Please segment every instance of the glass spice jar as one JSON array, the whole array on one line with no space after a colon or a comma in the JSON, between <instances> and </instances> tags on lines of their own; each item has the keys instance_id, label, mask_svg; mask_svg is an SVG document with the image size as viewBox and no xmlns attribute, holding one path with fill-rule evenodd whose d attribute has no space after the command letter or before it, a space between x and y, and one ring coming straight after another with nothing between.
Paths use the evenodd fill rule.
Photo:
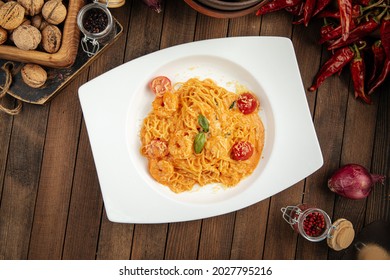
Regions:
<instances>
[{"instance_id":1,"label":"glass spice jar","mask_svg":"<svg viewBox=\"0 0 390 280\"><path fill-rule=\"evenodd\" d=\"M81 44L84 52L89 56L92 56L98 52L100 48L114 38L115 34L114 21L110 11L107 7L107 3L105 4L99 3L98 0L94 0L94 2L86 5L80 9L77 18L77 23L80 30L85 36L81 39Z\"/></svg>"},{"instance_id":2,"label":"glass spice jar","mask_svg":"<svg viewBox=\"0 0 390 280\"><path fill-rule=\"evenodd\" d=\"M307 204L300 204L296 206L288 206L281 209L283 213L283 218L290 224L294 231L302 235L306 239L310 241L317 242L326 239L328 230L331 224L331 220L326 212L320 209Z\"/></svg>"},{"instance_id":3,"label":"glass spice jar","mask_svg":"<svg viewBox=\"0 0 390 280\"><path fill-rule=\"evenodd\" d=\"M353 241L355 233L351 222L343 218L336 220L333 224L328 214L323 210L308 204L298 204L300 205L283 207L281 210L283 214L283 219L298 233L306 239L312 242L318 242L326 239L329 247L337 251L347 248Z\"/></svg>"}]
</instances>

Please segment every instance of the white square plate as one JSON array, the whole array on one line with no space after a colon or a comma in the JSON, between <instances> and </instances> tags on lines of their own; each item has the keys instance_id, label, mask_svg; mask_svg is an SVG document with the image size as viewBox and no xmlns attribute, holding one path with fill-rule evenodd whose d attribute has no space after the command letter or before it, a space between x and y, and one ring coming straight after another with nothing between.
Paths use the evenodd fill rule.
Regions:
<instances>
[{"instance_id":1,"label":"white square plate","mask_svg":"<svg viewBox=\"0 0 390 280\"><path fill-rule=\"evenodd\" d=\"M133 60L107 72L81 86L79 90L79 96L90 140L106 210L109 220L114 222L133 223L157 223L174 222L198 219L223 214L240 209L267 198L289 187L308 176L322 166L323 159L312 121L300 75L292 43L289 39L280 37L235 37L200 41L184 44L161 50ZM149 174L147 168L147 161L140 153L140 129L143 120L151 109L151 104L154 97L148 88L149 80L158 75L168 76L173 82L184 81L191 77L212 78L219 85L234 91L237 84L243 85L256 94L261 103L260 116L265 126L265 144L261 160L254 172L235 187L225 189L214 185L210 185L177 195L155 181Z\"/></svg>"}]
</instances>

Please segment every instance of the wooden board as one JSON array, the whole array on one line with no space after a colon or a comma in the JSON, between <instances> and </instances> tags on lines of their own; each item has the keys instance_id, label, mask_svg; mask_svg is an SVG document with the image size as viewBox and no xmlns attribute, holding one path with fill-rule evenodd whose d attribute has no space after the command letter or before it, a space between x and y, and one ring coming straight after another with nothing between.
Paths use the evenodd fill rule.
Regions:
<instances>
[{"instance_id":1,"label":"wooden board","mask_svg":"<svg viewBox=\"0 0 390 280\"><path fill-rule=\"evenodd\" d=\"M80 33L77 24L77 15L80 9L84 4L84 0L69 0L67 7L67 16L62 30L62 43L60 48L57 53L51 54L43 51L35 50L22 50L10 44L4 45L0 45L0 59L10 60L14 61L35 63L44 66L59 68L70 67L74 62L77 54L80 36Z\"/></svg>"},{"instance_id":2,"label":"wooden board","mask_svg":"<svg viewBox=\"0 0 390 280\"><path fill-rule=\"evenodd\" d=\"M24 102L35 104L43 105L62 89L79 73L88 66L106 49L115 42L122 33L123 29L119 22L114 19L116 24L116 34L113 40L102 46L98 52L94 56L90 57L83 51L80 43L78 41L78 50L75 62L73 65L67 68L50 68L44 67L48 75L47 81L43 87L39 88L31 88L23 82L20 71L24 64L21 62L14 62L14 66L12 71L13 75L13 82L8 92L12 96ZM0 72L0 89L5 82L5 72ZM8 61L6 60L0 59L0 65L2 65Z\"/></svg>"}]
</instances>

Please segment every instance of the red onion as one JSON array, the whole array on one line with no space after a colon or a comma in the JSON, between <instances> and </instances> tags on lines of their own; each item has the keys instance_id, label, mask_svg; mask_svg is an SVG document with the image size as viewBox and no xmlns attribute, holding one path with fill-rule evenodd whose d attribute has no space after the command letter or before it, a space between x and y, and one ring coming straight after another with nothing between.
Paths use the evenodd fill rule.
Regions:
<instances>
[{"instance_id":1,"label":"red onion","mask_svg":"<svg viewBox=\"0 0 390 280\"><path fill-rule=\"evenodd\" d=\"M164 0L142 0L145 4L153 10L157 12L158 13L160 13L162 10L162 1Z\"/></svg>"},{"instance_id":2,"label":"red onion","mask_svg":"<svg viewBox=\"0 0 390 280\"><path fill-rule=\"evenodd\" d=\"M360 199L367 197L370 193L374 184L378 182L384 184L385 176L374 174L370 174L368 170L364 167L360 165L356 164L347 164L336 171L328 181L328 186L330 190L344 197L355 200Z\"/></svg>"}]
</instances>

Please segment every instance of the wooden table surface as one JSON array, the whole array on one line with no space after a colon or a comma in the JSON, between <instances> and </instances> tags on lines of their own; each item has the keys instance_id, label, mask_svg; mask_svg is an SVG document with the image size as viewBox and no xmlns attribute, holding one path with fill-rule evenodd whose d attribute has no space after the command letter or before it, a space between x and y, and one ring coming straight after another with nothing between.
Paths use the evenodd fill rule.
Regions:
<instances>
[{"instance_id":1,"label":"wooden table surface","mask_svg":"<svg viewBox=\"0 0 390 280\"><path fill-rule=\"evenodd\" d=\"M305 88L309 87L315 74L329 53L316 44L320 22L314 22L307 27L292 25L292 17L286 13L279 12L260 17L250 15L234 19L216 19L199 14L181 0L166 0L163 13L158 14L150 10L139 0L127 0L125 5L111 11L124 28L124 32L117 42L107 50L86 70L82 72L50 102L44 106L25 104L21 113L13 117L0 111L0 259L338 259L343 257L343 252L336 252L328 248L325 242L311 243L298 236L282 218L280 207L298 204L303 201L324 209L334 220L342 217L350 220L358 233L365 225L378 220L390 220L389 179L384 186L377 186L366 200L352 201L335 195L326 188L327 179L338 167L347 163L358 163L365 166L374 173L390 176L389 165L390 102L389 81L373 95L373 106L365 105L353 98L350 76L346 70L338 77L329 78L316 93L306 92L307 98L324 158L324 165L315 173L279 194L241 210L216 217L186 222L163 224L119 224L108 221L105 211L90 145L77 93L79 86L91 79L123 63L146 54L175 45L204 39L239 36L282 36L290 38L294 45L300 71Z\"/></svg>"}]
</instances>

